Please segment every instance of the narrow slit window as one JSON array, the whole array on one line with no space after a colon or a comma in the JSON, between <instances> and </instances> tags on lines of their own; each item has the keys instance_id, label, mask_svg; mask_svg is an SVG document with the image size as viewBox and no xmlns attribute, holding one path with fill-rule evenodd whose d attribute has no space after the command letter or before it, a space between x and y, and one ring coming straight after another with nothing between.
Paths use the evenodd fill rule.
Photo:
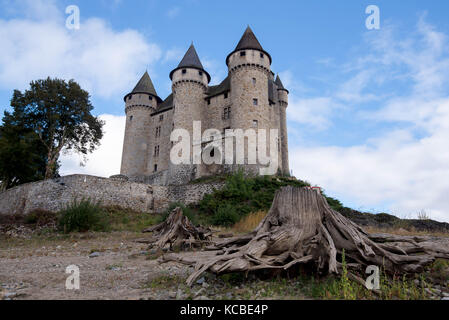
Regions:
<instances>
[{"instance_id":1,"label":"narrow slit window","mask_svg":"<svg viewBox=\"0 0 449 320\"><path fill-rule=\"evenodd\" d=\"M230 119L231 111L231 107L225 107L223 113L223 119L225 120Z\"/></svg>"},{"instance_id":2,"label":"narrow slit window","mask_svg":"<svg viewBox=\"0 0 449 320\"><path fill-rule=\"evenodd\" d=\"M256 106L258 105L258 99L253 99L253 105Z\"/></svg>"}]
</instances>

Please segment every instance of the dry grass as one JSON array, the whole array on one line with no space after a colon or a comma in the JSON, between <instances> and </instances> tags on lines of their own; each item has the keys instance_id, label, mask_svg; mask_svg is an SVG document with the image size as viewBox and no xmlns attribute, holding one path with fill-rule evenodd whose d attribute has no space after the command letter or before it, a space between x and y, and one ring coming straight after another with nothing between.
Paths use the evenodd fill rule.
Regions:
<instances>
[{"instance_id":1,"label":"dry grass","mask_svg":"<svg viewBox=\"0 0 449 320\"><path fill-rule=\"evenodd\" d=\"M253 231L267 214L267 211L259 211L257 212L251 213L249 214L234 225L231 229L232 232L239 233L245 233Z\"/></svg>"},{"instance_id":2,"label":"dry grass","mask_svg":"<svg viewBox=\"0 0 449 320\"><path fill-rule=\"evenodd\" d=\"M257 212L251 213L242 219L240 221L230 228L217 228L223 232L231 232L235 234L249 233L255 229L266 215L268 211L259 211ZM449 237L449 233L441 232L419 231L414 228L409 228L405 229L400 227L394 228L365 227L362 228L369 233L385 233L408 236L418 235L419 236L428 236L445 237Z\"/></svg>"},{"instance_id":3,"label":"dry grass","mask_svg":"<svg viewBox=\"0 0 449 320\"><path fill-rule=\"evenodd\" d=\"M412 227L407 229L401 228L384 228L372 227L366 226L368 227L363 227L364 230L369 233L386 233L407 236L428 236L445 237L449 237L449 233L445 232L437 232L423 231L419 231Z\"/></svg>"}]
</instances>

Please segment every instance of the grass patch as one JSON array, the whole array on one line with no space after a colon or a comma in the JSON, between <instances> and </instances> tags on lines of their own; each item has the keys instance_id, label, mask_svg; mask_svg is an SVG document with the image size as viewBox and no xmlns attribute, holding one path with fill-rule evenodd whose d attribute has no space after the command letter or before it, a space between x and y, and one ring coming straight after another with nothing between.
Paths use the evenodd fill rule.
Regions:
<instances>
[{"instance_id":1,"label":"grass patch","mask_svg":"<svg viewBox=\"0 0 449 320\"><path fill-rule=\"evenodd\" d=\"M144 229L150 226L157 224L161 220L161 216L153 213L142 213L115 207L109 207L105 208L109 225L109 229L112 231L123 231L140 232Z\"/></svg>"},{"instance_id":2,"label":"grass patch","mask_svg":"<svg viewBox=\"0 0 449 320\"><path fill-rule=\"evenodd\" d=\"M173 287L177 287L179 284L183 284L185 282L185 278L175 275L164 275L150 280L149 281L144 283L142 287L144 289L148 288L155 289L165 289Z\"/></svg>"},{"instance_id":3,"label":"grass patch","mask_svg":"<svg viewBox=\"0 0 449 320\"><path fill-rule=\"evenodd\" d=\"M89 199L83 199L79 201L75 199L62 210L59 212L58 223L58 229L64 233L94 231L106 231L108 227L107 216L105 211L98 202L94 202Z\"/></svg>"}]
</instances>

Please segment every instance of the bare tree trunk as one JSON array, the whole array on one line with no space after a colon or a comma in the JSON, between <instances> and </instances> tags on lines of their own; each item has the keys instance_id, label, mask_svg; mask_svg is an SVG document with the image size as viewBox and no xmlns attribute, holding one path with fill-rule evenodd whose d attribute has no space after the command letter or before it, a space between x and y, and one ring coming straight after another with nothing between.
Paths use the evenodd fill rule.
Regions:
<instances>
[{"instance_id":1,"label":"bare tree trunk","mask_svg":"<svg viewBox=\"0 0 449 320\"><path fill-rule=\"evenodd\" d=\"M56 163L56 161L49 157L46 165L45 180L52 179L54 176L55 169Z\"/></svg>"},{"instance_id":2,"label":"bare tree trunk","mask_svg":"<svg viewBox=\"0 0 449 320\"><path fill-rule=\"evenodd\" d=\"M171 254L162 256L160 261L176 261L188 264L196 264L195 270L186 281L190 286L204 272L208 270L218 274L239 271L248 272L263 269L288 269L299 264L307 264L321 273L338 273L341 268L341 255L344 250L349 269L364 271L367 265L375 265L381 267L388 273L409 273L419 272L438 257L449 259L449 251L442 245L428 239L420 243L415 239L390 235L369 235L357 225L329 207L324 197L316 191L308 189L288 186L280 189L276 194L269 213L252 233L217 243L208 248L212 252L197 258Z\"/></svg>"}]
</instances>

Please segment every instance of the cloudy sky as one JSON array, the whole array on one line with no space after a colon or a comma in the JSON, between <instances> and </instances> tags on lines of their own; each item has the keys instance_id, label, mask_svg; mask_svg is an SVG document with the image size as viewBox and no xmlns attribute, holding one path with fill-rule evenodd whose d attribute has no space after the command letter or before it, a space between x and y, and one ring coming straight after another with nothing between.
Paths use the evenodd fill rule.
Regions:
<instances>
[{"instance_id":1,"label":"cloudy sky","mask_svg":"<svg viewBox=\"0 0 449 320\"><path fill-rule=\"evenodd\" d=\"M352 0L344 1L220 1L190 0L182 1L140 0L55 1L49 0L0 0L0 110L7 110L13 89L25 90L31 80L49 76L76 80L90 92L96 115L106 120L105 135L100 148L81 166L85 159L75 154L65 154L62 158L61 174L84 173L103 176L119 173L124 129L124 113L123 96L131 90L145 70L149 71L159 95L164 99L170 92L169 72L176 66L193 40L205 68L212 76L212 85L226 77L225 57L233 50L247 25L251 26L262 45L273 57L272 71L280 74L285 86L290 90L290 104L288 110L290 161L294 175L324 188L327 194L338 198L347 206L371 212L388 212L401 217L414 217L423 209L434 219L449 222L449 129L449 2L445 0L423 1L382 0L372 1ZM372 3L380 7L380 30L367 30L365 8ZM66 29L66 8L71 4L80 8L80 30Z\"/></svg>"}]
</instances>

